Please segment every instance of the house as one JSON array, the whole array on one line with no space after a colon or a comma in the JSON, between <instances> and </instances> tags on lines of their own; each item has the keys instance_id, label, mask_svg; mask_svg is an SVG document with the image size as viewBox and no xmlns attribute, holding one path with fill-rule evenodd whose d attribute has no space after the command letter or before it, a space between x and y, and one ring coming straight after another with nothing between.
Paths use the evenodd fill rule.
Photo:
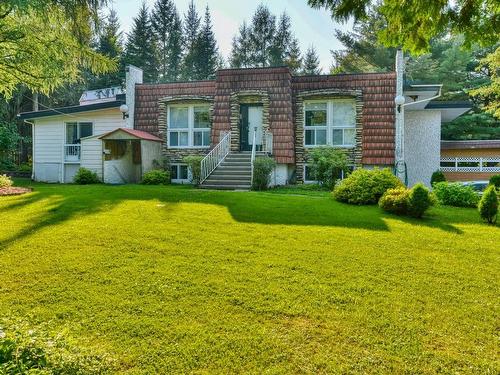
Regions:
<instances>
[{"instance_id":1,"label":"house","mask_svg":"<svg viewBox=\"0 0 500 375\"><path fill-rule=\"evenodd\" d=\"M174 182L188 182L189 172L182 159L188 155L202 155L202 187L244 189L250 188L254 156L268 154L278 162L272 176L272 185L279 185L294 182L312 182L309 154L313 148L329 145L344 150L352 168L390 167L410 186L419 181L429 184L431 175L440 166L440 129L442 120L457 117L471 108L465 103L452 109L435 100L441 95L441 85L405 84L403 54L398 52L395 72L380 73L296 76L286 67L218 70L213 80L151 84L143 84L141 70L128 66L125 97L119 95L96 102L92 96L79 106L19 114L21 118L34 124L34 180L68 182L76 167L85 166L96 171L106 181L105 159L110 152L101 135L122 127L121 135L130 134L131 129L157 138L153 142L162 141L161 153L169 162ZM157 162L161 159L157 149L149 155ZM120 171L134 167L130 162L121 164ZM84 148L91 138L94 147ZM135 177L155 164L151 162ZM89 158L95 160L93 165L86 162ZM122 182L135 179L122 178Z\"/></svg>"},{"instance_id":2,"label":"house","mask_svg":"<svg viewBox=\"0 0 500 375\"><path fill-rule=\"evenodd\" d=\"M489 180L491 176L500 173L500 140L464 140L462 141L441 141L441 158L440 167L446 178L451 181L484 181Z\"/></svg>"}]
</instances>

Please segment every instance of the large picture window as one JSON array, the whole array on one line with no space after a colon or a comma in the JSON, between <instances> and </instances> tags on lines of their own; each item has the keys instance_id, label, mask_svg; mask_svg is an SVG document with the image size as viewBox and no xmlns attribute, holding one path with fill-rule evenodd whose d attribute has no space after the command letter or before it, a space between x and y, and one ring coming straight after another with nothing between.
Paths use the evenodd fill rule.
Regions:
<instances>
[{"instance_id":1,"label":"large picture window","mask_svg":"<svg viewBox=\"0 0 500 375\"><path fill-rule=\"evenodd\" d=\"M356 109L354 100L346 99L339 100L312 101L306 102L304 106L304 124L305 130L304 145L308 147L327 145L331 145L335 147L354 147L356 142Z\"/></svg>"},{"instance_id":2,"label":"large picture window","mask_svg":"<svg viewBox=\"0 0 500 375\"><path fill-rule=\"evenodd\" d=\"M209 105L173 105L168 107L168 143L170 148L185 148L194 147L198 148L210 146L211 127L209 109Z\"/></svg>"}]
</instances>

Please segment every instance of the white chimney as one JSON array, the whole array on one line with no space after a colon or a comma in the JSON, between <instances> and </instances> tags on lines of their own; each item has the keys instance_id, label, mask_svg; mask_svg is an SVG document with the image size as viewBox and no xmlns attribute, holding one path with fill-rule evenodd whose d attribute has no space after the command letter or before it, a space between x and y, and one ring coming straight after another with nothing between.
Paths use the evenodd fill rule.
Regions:
<instances>
[{"instance_id":1,"label":"white chimney","mask_svg":"<svg viewBox=\"0 0 500 375\"><path fill-rule=\"evenodd\" d=\"M126 104L128 108L128 116L126 124L128 128L134 128L134 122L135 100L135 88L136 84L143 84L143 70L132 65L127 65L126 70L126 81L125 85L126 91Z\"/></svg>"}]
</instances>

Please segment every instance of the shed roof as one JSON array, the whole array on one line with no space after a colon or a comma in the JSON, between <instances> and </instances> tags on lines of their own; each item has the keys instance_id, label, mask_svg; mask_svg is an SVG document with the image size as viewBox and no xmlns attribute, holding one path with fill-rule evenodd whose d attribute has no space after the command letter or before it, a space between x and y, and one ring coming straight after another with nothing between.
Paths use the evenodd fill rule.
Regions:
<instances>
[{"instance_id":1,"label":"shed roof","mask_svg":"<svg viewBox=\"0 0 500 375\"><path fill-rule=\"evenodd\" d=\"M110 137L118 132L123 132L130 136L130 139L139 139L146 140L150 141L163 142L163 140L147 132L134 129L126 128L118 128L112 131L99 136L100 139L110 139Z\"/></svg>"}]
</instances>

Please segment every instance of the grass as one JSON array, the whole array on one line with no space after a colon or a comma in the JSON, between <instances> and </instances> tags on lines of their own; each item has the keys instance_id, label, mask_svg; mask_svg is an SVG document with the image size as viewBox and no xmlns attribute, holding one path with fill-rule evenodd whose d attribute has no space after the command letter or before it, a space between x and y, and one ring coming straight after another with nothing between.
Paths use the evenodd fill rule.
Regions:
<instances>
[{"instance_id":1,"label":"grass","mask_svg":"<svg viewBox=\"0 0 500 375\"><path fill-rule=\"evenodd\" d=\"M314 196L290 194L203 191L181 186L69 186L34 184L34 192L23 196L0 198L0 316L28 320L34 325L44 322L55 330L66 331L80 346L111 355L118 363L117 371L123 373L430 373L498 373L500 269L500 228L481 224L476 209L436 208L422 221L391 216L374 207L354 207L334 202L327 193Z\"/></svg>"}]
</instances>

